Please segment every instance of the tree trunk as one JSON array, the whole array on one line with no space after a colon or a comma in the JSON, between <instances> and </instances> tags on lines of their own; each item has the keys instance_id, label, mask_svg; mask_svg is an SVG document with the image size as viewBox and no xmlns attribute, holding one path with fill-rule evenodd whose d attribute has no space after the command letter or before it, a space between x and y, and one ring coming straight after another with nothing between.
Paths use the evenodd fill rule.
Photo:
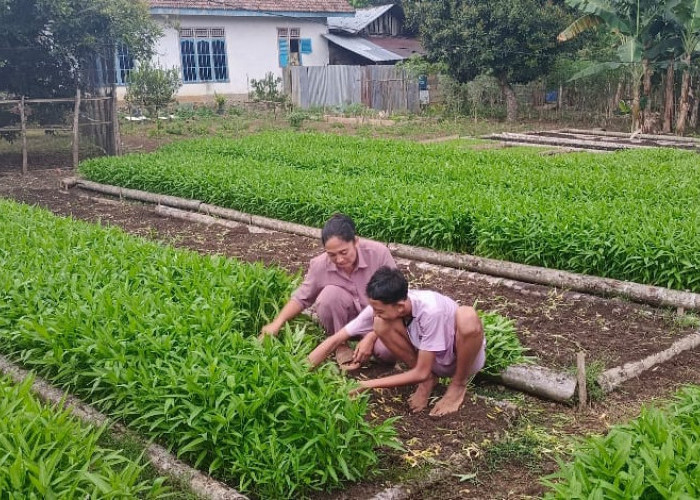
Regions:
<instances>
[{"instance_id":1,"label":"tree trunk","mask_svg":"<svg viewBox=\"0 0 700 500\"><path fill-rule=\"evenodd\" d=\"M679 111L676 124L676 133L681 135L685 133L686 123L690 105L689 99L690 89L690 55L686 54L683 58L684 68L683 70Z\"/></svg>"},{"instance_id":2,"label":"tree trunk","mask_svg":"<svg viewBox=\"0 0 700 500\"><path fill-rule=\"evenodd\" d=\"M696 129L698 124L698 114L700 111L700 81L696 87L696 91L692 92L692 85L691 88L692 112L691 111L689 124L691 129Z\"/></svg>"},{"instance_id":3,"label":"tree trunk","mask_svg":"<svg viewBox=\"0 0 700 500\"><path fill-rule=\"evenodd\" d=\"M633 91L632 114L632 124L631 128L633 133L641 129L640 112L640 83L639 79L635 78L633 84Z\"/></svg>"},{"instance_id":4,"label":"tree trunk","mask_svg":"<svg viewBox=\"0 0 700 500\"><path fill-rule=\"evenodd\" d=\"M619 102L620 102L623 90L624 80L621 76L618 80L615 94L614 95L610 107L610 117L612 117L615 112L619 109Z\"/></svg>"},{"instance_id":5,"label":"tree trunk","mask_svg":"<svg viewBox=\"0 0 700 500\"><path fill-rule=\"evenodd\" d=\"M663 126L662 131L669 134L672 130L675 105L674 93L675 77L674 56L672 55L669 60L667 69L665 83L665 96L664 98L665 104Z\"/></svg>"},{"instance_id":6,"label":"tree trunk","mask_svg":"<svg viewBox=\"0 0 700 500\"><path fill-rule=\"evenodd\" d=\"M647 117L651 112L651 96L652 84L651 80L653 71L649 63L649 59L644 58L642 62L643 72L643 79L642 88L643 96L645 99L645 103L644 108L640 108L640 114L639 119L640 127L644 129Z\"/></svg>"},{"instance_id":7,"label":"tree trunk","mask_svg":"<svg viewBox=\"0 0 700 500\"><path fill-rule=\"evenodd\" d=\"M500 85L503 97L506 102L507 110L507 121L512 122L516 121L518 116L518 104L516 96L514 91L512 87L507 80L503 79L499 79L499 85Z\"/></svg>"}]
</instances>

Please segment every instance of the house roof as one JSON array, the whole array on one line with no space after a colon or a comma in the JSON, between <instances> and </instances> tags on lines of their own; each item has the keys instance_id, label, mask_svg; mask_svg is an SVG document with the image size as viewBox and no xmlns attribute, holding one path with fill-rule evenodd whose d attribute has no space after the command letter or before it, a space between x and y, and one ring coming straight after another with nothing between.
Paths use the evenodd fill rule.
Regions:
<instances>
[{"instance_id":1,"label":"house roof","mask_svg":"<svg viewBox=\"0 0 700 500\"><path fill-rule=\"evenodd\" d=\"M192 14L196 11L214 11L228 13L237 12L241 13L245 12L267 14L281 14L286 13L319 15L317 14L336 15L351 14L355 11L346 0L148 0L152 12L159 13L173 13L177 11L184 11Z\"/></svg>"},{"instance_id":2,"label":"house roof","mask_svg":"<svg viewBox=\"0 0 700 500\"><path fill-rule=\"evenodd\" d=\"M359 37L349 37L332 34L324 34L323 36L331 42L343 48L361 56L373 62L393 62L403 60L403 57L395 53L385 49L373 43L367 39Z\"/></svg>"},{"instance_id":3,"label":"house roof","mask_svg":"<svg viewBox=\"0 0 700 500\"><path fill-rule=\"evenodd\" d=\"M425 55L426 52L420 41L415 38L407 37L374 36L373 36L368 39L373 43L387 50L406 58L410 57L415 54L421 55Z\"/></svg>"},{"instance_id":4,"label":"house roof","mask_svg":"<svg viewBox=\"0 0 700 500\"><path fill-rule=\"evenodd\" d=\"M352 34L357 34L375 20L394 7L394 3L380 6L367 8L357 9L354 17L328 17L328 26L330 31L341 32Z\"/></svg>"}]
</instances>

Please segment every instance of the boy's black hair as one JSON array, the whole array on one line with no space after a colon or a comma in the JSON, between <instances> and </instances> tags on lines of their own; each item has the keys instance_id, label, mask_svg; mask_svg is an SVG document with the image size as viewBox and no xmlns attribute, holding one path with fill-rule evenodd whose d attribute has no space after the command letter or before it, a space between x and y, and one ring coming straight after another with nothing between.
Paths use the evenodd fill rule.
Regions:
<instances>
[{"instance_id":1,"label":"boy's black hair","mask_svg":"<svg viewBox=\"0 0 700 500\"><path fill-rule=\"evenodd\" d=\"M400 301L407 299L408 283L403 274L397 269L386 266L381 266L373 275L369 281L366 288L367 294L370 299L376 300L388 305L397 303Z\"/></svg>"},{"instance_id":2,"label":"boy's black hair","mask_svg":"<svg viewBox=\"0 0 700 500\"><path fill-rule=\"evenodd\" d=\"M356 234L356 229L353 220L347 215L340 213L336 213L326 222L322 230L321 236L322 244L325 245L328 240L333 237L337 237L346 242L354 241Z\"/></svg>"}]
</instances>

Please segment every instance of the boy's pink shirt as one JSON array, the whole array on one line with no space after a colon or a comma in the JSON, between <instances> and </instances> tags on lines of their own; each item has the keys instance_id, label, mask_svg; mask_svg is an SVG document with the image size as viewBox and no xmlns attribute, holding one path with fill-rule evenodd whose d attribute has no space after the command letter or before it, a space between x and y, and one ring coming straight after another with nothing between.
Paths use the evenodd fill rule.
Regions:
<instances>
[{"instance_id":1,"label":"boy's pink shirt","mask_svg":"<svg viewBox=\"0 0 700 500\"><path fill-rule=\"evenodd\" d=\"M441 365L450 365L457 359L454 348L455 336L455 317L458 304L452 299L437 292L424 290L408 290L408 297L411 302L413 319L407 328L410 341L417 350L436 352L435 362ZM369 305L356 318L346 325L345 329L351 337L362 336L373 330L373 310ZM481 345L483 350L486 345Z\"/></svg>"}]
</instances>

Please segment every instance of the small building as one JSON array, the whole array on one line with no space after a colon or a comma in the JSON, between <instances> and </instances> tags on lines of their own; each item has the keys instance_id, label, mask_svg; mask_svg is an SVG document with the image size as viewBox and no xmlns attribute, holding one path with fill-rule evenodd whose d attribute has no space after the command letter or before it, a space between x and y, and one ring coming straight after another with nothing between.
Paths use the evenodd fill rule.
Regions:
<instances>
[{"instance_id":1,"label":"small building","mask_svg":"<svg viewBox=\"0 0 700 500\"><path fill-rule=\"evenodd\" d=\"M163 27L164 35L156 44L155 62L165 68L177 67L181 72L183 84L178 93L178 98L210 96L216 94L245 96L250 92L250 79L263 79L268 72L281 79L283 69L289 65L322 66L329 64L328 42L324 35L328 33L327 19L354 15L354 10L346 0L149 0L150 12ZM116 55L116 81L123 86L118 91L122 97L125 92L124 84L134 64L126 46L120 46Z\"/></svg>"},{"instance_id":2,"label":"small building","mask_svg":"<svg viewBox=\"0 0 700 500\"><path fill-rule=\"evenodd\" d=\"M328 19L329 34L323 36L329 41L329 65L351 65L394 64L415 54L424 55L425 53L419 41L405 31L404 26L405 16L400 6L392 4L387 5L358 9L353 17L344 16L332 17Z\"/></svg>"}]
</instances>

